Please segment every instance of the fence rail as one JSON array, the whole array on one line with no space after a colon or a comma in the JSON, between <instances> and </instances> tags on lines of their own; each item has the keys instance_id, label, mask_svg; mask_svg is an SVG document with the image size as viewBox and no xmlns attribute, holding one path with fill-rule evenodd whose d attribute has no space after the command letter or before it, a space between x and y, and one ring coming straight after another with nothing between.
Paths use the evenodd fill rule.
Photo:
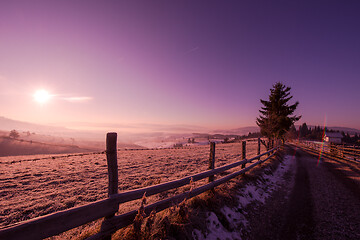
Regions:
<instances>
[{"instance_id":1,"label":"fence rail","mask_svg":"<svg viewBox=\"0 0 360 240\"><path fill-rule=\"evenodd\" d=\"M87 239L102 239L107 238L117 230L132 223L137 213L135 210L121 215L115 216L119 208L119 204L142 198L144 195L149 196L173 189L181 187L202 179L209 178L209 183L189 191L154 203L145 207L145 213L149 214L152 210L161 211L169 207L174 203L179 202L191 198L209 190L226 182L233 178L243 174L257 165L264 162L274 155L279 148L279 145L261 154L260 153L260 148L258 148L258 155L249 159L246 158L246 143L244 140L241 160L221 167L215 168L215 143L210 144L209 170L180 179L160 184L121 193L118 193L118 176L116 143L117 133L107 133L107 147L106 151L108 165L109 181L109 198L91 203L83 206L77 207L43 216L9 226L0 230L0 239L41 239L57 235L68 230L72 229L98 219L105 217L100 232ZM241 164L242 168L221 178L215 180L214 175L218 174L230 169L240 166ZM246 163L251 163L251 165L244 167ZM258 146L260 146L260 139L258 139ZM267 155L265 159L260 158Z\"/></svg>"},{"instance_id":2,"label":"fence rail","mask_svg":"<svg viewBox=\"0 0 360 240\"><path fill-rule=\"evenodd\" d=\"M358 163L360 163L360 149L353 148L346 146L327 143L321 142L307 141L301 140L303 141L296 141L294 142L295 144L300 146L309 148L326 156L338 158L344 160L353 162Z\"/></svg>"}]
</instances>

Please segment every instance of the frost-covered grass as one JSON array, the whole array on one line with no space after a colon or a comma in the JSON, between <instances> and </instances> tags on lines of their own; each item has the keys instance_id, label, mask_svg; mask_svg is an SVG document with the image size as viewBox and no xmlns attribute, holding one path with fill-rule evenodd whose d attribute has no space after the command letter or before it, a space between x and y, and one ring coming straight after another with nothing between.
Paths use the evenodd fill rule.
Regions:
<instances>
[{"instance_id":1,"label":"frost-covered grass","mask_svg":"<svg viewBox=\"0 0 360 240\"><path fill-rule=\"evenodd\" d=\"M41 155L6 157L0 157L0 227L47 214L96 201L107 197L107 171L106 156L102 154L83 155ZM206 170L208 168L209 146L198 146L187 148L175 149L118 151L119 192L156 184L177 179ZM241 156L241 143L216 144L216 167L239 160ZM120 205L119 213L123 213L138 208L138 200ZM150 202L168 197L185 189L179 189L148 198ZM257 142L249 142L247 147L248 157L256 156Z\"/></svg>"}]
</instances>

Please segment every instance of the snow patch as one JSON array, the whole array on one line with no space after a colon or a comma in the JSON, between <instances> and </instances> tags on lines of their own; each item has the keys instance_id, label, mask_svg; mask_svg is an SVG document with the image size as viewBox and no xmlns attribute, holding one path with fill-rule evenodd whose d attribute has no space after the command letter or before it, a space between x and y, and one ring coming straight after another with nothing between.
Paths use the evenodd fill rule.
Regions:
<instances>
[{"instance_id":1,"label":"snow patch","mask_svg":"<svg viewBox=\"0 0 360 240\"><path fill-rule=\"evenodd\" d=\"M239 224L242 224L245 228L248 224L248 222L245 216L241 213L240 213L238 209L234 208L230 208L226 206L222 208L221 211L224 215L229 223L230 227L231 228L233 229L239 226Z\"/></svg>"},{"instance_id":2,"label":"snow patch","mask_svg":"<svg viewBox=\"0 0 360 240\"><path fill-rule=\"evenodd\" d=\"M217 240L221 239L228 240L241 240L241 238L240 233L236 232L230 232L225 229L214 212L207 212L208 216L206 220L207 229L209 233L204 235L200 230L196 229L192 232L192 235L193 239L198 240Z\"/></svg>"},{"instance_id":3,"label":"snow patch","mask_svg":"<svg viewBox=\"0 0 360 240\"><path fill-rule=\"evenodd\" d=\"M262 182L258 181L255 183L250 183L243 188L239 192L238 198L239 204L238 208L245 208L249 204L256 201L261 203L265 203L266 198L268 198L273 191L284 181L283 176L292 166L294 162L294 156L286 155L283 160L278 167L275 172L267 171L266 170L262 177Z\"/></svg>"},{"instance_id":4,"label":"snow patch","mask_svg":"<svg viewBox=\"0 0 360 240\"><path fill-rule=\"evenodd\" d=\"M221 209L221 211L229 222L229 227L232 229L246 228L248 222L246 218L246 212L240 212L239 209L244 209L249 203L258 202L264 204L266 200L274 190L278 188L283 182L283 177L285 173L291 169L294 163L294 156L286 155L283 160L279 165L275 172L268 171L271 169L266 169L262 177L262 180L248 184L238 192L238 200L239 204L238 207L232 208L225 206ZM206 220L208 233L204 235L202 232L195 228L192 234L193 239L200 240L207 239L212 240L223 239L230 240L241 239L240 231L230 232L222 225L214 212L209 212Z\"/></svg>"}]
</instances>

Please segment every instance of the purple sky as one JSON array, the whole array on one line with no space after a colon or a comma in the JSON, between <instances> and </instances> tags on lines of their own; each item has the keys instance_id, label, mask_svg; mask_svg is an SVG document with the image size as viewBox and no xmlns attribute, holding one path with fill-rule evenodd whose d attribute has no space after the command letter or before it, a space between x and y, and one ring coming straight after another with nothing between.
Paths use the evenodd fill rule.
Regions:
<instances>
[{"instance_id":1,"label":"purple sky","mask_svg":"<svg viewBox=\"0 0 360 240\"><path fill-rule=\"evenodd\" d=\"M268 98L269 90L277 80L291 87L294 99L300 102L297 113L303 116L301 123L323 125L326 117L328 126L342 126L360 128L360 13L360 1L161 1L0 1L0 116L26 121L67 126L83 126L103 123L132 124L136 123L159 124L184 124L215 128L230 128L254 125L261 105L259 99ZM53 97L42 105L34 101L33 94L38 89L46 89Z\"/></svg>"}]
</instances>

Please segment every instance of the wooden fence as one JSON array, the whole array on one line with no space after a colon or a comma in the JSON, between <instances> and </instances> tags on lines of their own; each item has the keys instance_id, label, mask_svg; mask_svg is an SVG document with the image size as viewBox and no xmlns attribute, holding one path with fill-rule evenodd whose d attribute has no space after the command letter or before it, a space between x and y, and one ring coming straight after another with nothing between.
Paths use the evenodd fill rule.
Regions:
<instances>
[{"instance_id":1,"label":"wooden fence","mask_svg":"<svg viewBox=\"0 0 360 240\"><path fill-rule=\"evenodd\" d=\"M274 155L281 145L276 146L260 155L260 139L258 139L258 147L257 156L249 159L246 158L246 140L242 144L242 153L241 160L230 164L215 168L215 143L210 143L209 170L180 179L156 185L124 192L118 193L117 143L117 133L108 133L106 141L106 152L108 168L109 185L108 186L108 198L91 203L86 205L65 210L32 219L9 226L0 230L0 239L22 239L35 240L51 237L98 219L104 218L102 223L100 232L88 238L89 240L96 239L109 239L115 231L132 223L138 211L136 210L120 215L115 215L119 208L119 204L142 198L144 195L149 196L173 189L181 187L202 179L209 178L208 183L194 189L154 203L145 207L145 212L147 215L154 210L158 212L170 207L174 204L193 197L212 189L244 173L259 164L264 162ZM241 165L241 169L215 180L215 175ZM251 163L251 165L244 167L246 163ZM265 159L261 160L264 155Z\"/></svg>"},{"instance_id":2,"label":"wooden fence","mask_svg":"<svg viewBox=\"0 0 360 240\"><path fill-rule=\"evenodd\" d=\"M308 148L313 150L325 156L333 157L357 163L360 163L360 149L354 148L356 147L352 147L341 145L333 144L321 142L307 141L301 140L303 141L295 141L294 143L300 146Z\"/></svg>"}]
</instances>

